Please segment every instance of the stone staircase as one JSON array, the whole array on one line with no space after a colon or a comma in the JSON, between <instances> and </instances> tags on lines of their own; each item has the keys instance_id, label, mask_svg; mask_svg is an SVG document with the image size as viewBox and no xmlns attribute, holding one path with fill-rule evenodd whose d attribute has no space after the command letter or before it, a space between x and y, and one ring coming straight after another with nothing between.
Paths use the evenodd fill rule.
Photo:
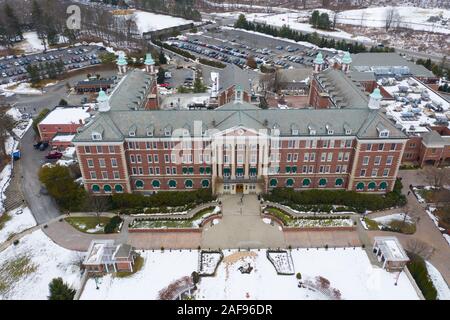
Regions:
<instances>
[{"instance_id":1,"label":"stone staircase","mask_svg":"<svg viewBox=\"0 0 450 320\"><path fill-rule=\"evenodd\" d=\"M5 211L7 212L25 204L25 198L24 198L21 186L22 182L22 175L21 160L14 162L14 166L13 171L10 182L8 186L5 191L5 196L6 198L4 202Z\"/></svg>"}]
</instances>

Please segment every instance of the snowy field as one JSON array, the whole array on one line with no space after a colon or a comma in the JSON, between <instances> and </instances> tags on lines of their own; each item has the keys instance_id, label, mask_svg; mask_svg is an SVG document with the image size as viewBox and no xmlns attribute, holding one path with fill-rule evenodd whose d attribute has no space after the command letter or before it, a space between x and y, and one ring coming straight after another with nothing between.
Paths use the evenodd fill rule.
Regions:
<instances>
[{"instance_id":1,"label":"snowy field","mask_svg":"<svg viewBox=\"0 0 450 320\"><path fill-rule=\"evenodd\" d=\"M32 53L41 52L44 50L44 46L41 39L39 39L36 32L32 31L33 32L26 32L23 34L24 40L16 45L15 47L16 49L20 49L25 51L25 53Z\"/></svg>"},{"instance_id":2,"label":"snowy field","mask_svg":"<svg viewBox=\"0 0 450 320\"><path fill-rule=\"evenodd\" d=\"M16 83L12 83L10 84L0 85L0 93L6 96L6 97L11 96L15 94L24 95L42 95L43 91L38 89L32 88L30 83L22 83L18 84Z\"/></svg>"},{"instance_id":3,"label":"snowy field","mask_svg":"<svg viewBox=\"0 0 450 320\"><path fill-rule=\"evenodd\" d=\"M48 286L53 278L61 277L67 283L75 289L79 287L80 283L80 273L77 263L80 259L80 254L60 247L54 243L40 230L22 238L16 246L12 245L0 253L0 300L46 300L49 293Z\"/></svg>"},{"instance_id":4,"label":"snowy field","mask_svg":"<svg viewBox=\"0 0 450 320\"><path fill-rule=\"evenodd\" d=\"M12 169L10 164L7 164L0 173L0 214L4 212L3 202L5 198L4 194L1 192L4 191L8 187L9 181L9 177L10 179Z\"/></svg>"},{"instance_id":5,"label":"snowy field","mask_svg":"<svg viewBox=\"0 0 450 320\"><path fill-rule=\"evenodd\" d=\"M450 289L446 283L444 279L440 273L430 262L426 261L426 267L429 275L436 289L438 294L437 296L439 300L450 300Z\"/></svg>"},{"instance_id":6,"label":"snowy field","mask_svg":"<svg viewBox=\"0 0 450 320\"><path fill-rule=\"evenodd\" d=\"M359 248L349 248L332 250L293 250L292 255L295 271L301 273L303 282L315 285L317 276L321 276L329 281L329 289L323 289L299 288L296 276L277 275L275 269L266 256L265 250L259 251L224 251L225 256L214 277L203 277L195 294L195 299L239 299L330 299L328 294L331 289L339 290L342 299L419 299L406 274L402 273L397 286L394 286L396 275L372 266L364 250ZM98 291L94 280L89 280L81 297L83 299L156 299L159 291L165 288L174 281L191 274L198 267L198 251L189 252L185 250L181 252L156 252L146 251L142 254L145 260L143 269L131 277L125 278L114 278L109 275L101 278ZM237 270L241 267L246 268L250 265L252 269L248 275Z\"/></svg>"},{"instance_id":7,"label":"snowy field","mask_svg":"<svg viewBox=\"0 0 450 320\"><path fill-rule=\"evenodd\" d=\"M0 230L0 244L6 241L15 234L18 234L36 225L36 223L32 214L28 207L24 208L20 207L6 213L10 218L4 225Z\"/></svg>"},{"instance_id":8,"label":"snowy field","mask_svg":"<svg viewBox=\"0 0 450 320\"><path fill-rule=\"evenodd\" d=\"M133 17L135 20L138 28L141 33L163 29L191 23L193 23L193 21L167 15L164 15L153 13L138 10L134 10Z\"/></svg>"}]
</instances>

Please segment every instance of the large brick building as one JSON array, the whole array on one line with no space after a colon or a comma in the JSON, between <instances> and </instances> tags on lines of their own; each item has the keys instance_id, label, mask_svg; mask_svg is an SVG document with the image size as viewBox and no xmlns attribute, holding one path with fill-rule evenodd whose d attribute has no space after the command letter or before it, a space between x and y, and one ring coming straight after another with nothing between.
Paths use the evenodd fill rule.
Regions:
<instances>
[{"instance_id":1,"label":"large brick building","mask_svg":"<svg viewBox=\"0 0 450 320\"><path fill-rule=\"evenodd\" d=\"M215 193L259 193L278 187L291 187L300 190L314 188L339 189L382 193L392 190L403 154L407 138L379 109L379 98L370 97L359 89L352 87L340 95L340 104L319 110L309 109L263 110L245 101L242 92L236 88L233 100L214 110L149 110L139 101L146 96L140 92L151 82L155 74L138 70L126 72L107 98L104 94L99 100L99 112L90 123L82 128L74 139L85 188L94 193L138 192L148 194L163 190L187 190L211 187Z\"/></svg>"}]
</instances>

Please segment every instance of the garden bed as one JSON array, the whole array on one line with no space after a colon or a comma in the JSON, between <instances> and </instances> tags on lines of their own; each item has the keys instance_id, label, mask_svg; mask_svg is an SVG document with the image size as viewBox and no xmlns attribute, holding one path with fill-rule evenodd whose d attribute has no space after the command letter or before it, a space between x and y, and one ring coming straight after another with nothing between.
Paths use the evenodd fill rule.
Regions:
<instances>
[{"instance_id":1,"label":"garden bed","mask_svg":"<svg viewBox=\"0 0 450 320\"><path fill-rule=\"evenodd\" d=\"M215 275L215 273L219 265L223 258L223 253L220 251L201 251L200 253L199 270L199 275L202 276L211 276Z\"/></svg>"},{"instance_id":2,"label":"garden bed","mask_svg":"<svg viewBox=\"0 0 450 320\"><path fill-rule=\"evenodd\" d=\"M334 228L339 227L344 227L346 228L354 226L354 222L350 216L341 215L333 216L328 215L324 216L316 215L318 216L311 216L295 217L282 210L278 208L270 207L266 207L263 212L269 216L273 216L276 220L281 222L285 227L302 228L323 228L330 227Z\"/></svg>"},{"instance_id":3,"label":"garden bed","mask_svg":"<svg viewBox=\"0 0 450 320\"><path fill-rule=\"evenodd\" d=\"M160 219L156 218L152 219L146 218L138 218L133 220L129 225L129 230L138 229L160 229L175 228L173 229L182 228L200 228L203 221L207 218L220 212L220 207L210 207L197 212L192 218L186 219L187 218L171 219Z\"/></svg>"},{"instance_id":4,"label":"garden bed","mask_svg":"<svg viewBox=\"0 0 450 320\"><path fill-rule=\"evenodd\" d=\"M398 213L371 219L366 217L360 220L366 230L378 230L396 232L407 234L411 234L415 233L416 229L416 225L410 216L404 216L404 213Z\"/></svg>"},{"instance_id":5,"label":"garden bed","mask_svg":"<svg viewBox=\"0 0 450 320\"><path fill-rule=\"evenodd\" d=\"M268 259L272 264L279 275L293 275L295 272L294 264L292 258L292 257L289 251L281 250L277 251L273 250L267 250L266 254Z\"/></svg>"}]
</instances>

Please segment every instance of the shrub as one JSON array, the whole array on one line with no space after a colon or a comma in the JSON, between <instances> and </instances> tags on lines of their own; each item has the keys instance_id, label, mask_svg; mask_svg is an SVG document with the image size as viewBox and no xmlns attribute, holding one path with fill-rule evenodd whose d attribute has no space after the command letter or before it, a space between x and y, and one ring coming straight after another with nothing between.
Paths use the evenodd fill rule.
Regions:
<instances>
[{"instance_id":1,"label":"shrub","mask_svg":"<svg viewBox=\"0 0 450 320\"><path fill-rule=\"evenodd\" d=\"M426 266L425 260L418 255L410 252L407 253L411 261L409 262L407 266L416 283L420 289L426 300L437 300L437 291L434 285L429 276Z\"/></svg>"},{"instance_id":2,"label":"shrub","mask_svg":"<svg viewBox=\"0 0 450 320\"><path fill-rule=\"evenodd\" d=\"M193 283L196 284L200 281L200 277L198 273L195 270L193 273L192 271L192 275L191 273Z\"/></svg>"},{"instance_id":3,"label":"shrub","mask_svg":"<svg viewBox=\"0 0 450 320\"><path fill-rule=\"evenodd\" d=\"M119 216L115 216L110 219L110 220L104 227L104 232L107 233L115 233L118 228L123 221Z\"/></svg>"},{"instance_id":4,"label":"shrub","mask_svg":"<svg viewBox=\"0 0 450 320\"><path fill-rule=\"evenodd\" d=\"M50 300L73 300L74 297L76 292L74 289L69 288L67 284L63 282L62 278L54 278L49 285L49 288L50 294L48 298Z\"/></svg>"},{"instance_id":5,"label":"shrub","mask_svg":"<svg viewBox=\"0 0 450 320\"><path fill-rule=\"evenodd\" d=\"M296 278L299 280L303 279L302 278L301 274L299 271L296 275Z\"/></svg>"}]
</instances>

